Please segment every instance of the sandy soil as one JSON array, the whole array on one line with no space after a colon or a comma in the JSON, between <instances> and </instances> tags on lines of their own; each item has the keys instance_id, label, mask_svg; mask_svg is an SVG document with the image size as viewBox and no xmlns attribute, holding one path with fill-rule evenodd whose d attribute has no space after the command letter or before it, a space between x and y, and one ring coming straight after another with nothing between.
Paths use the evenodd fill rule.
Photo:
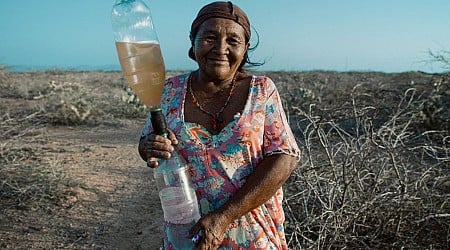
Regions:
<instances>
[{"instance_id":1,"label":"sandy soil","mask_svg":"<svg viewBox=\"0 0 450 250\"><path fill-rule=\"evenodd\" d=\"M0 249L158 249L162 239L162 213L154 181L151 177L151 171L139 157L137 151L138 135L145 118L141 111L136 111L122 97L126 97L125 83L120 72L65 72L55 71L14 74L0 70L0 164L6 162L0 171L13 166L12 174L5 171L0 172ZM299 104L315 101L313 93L320 95L323 103L335 103L340 101L357 86L364 84L375 101L381 98L385 102L398 102L396 93L399 87L407 88L428 89L432 94L437 83L445 82L443 77L415 72L389 75L374 72L360 73L307 72L299 73L274 72L270 75L280 86L280 91L287 100ZM63 174L71 183L60 185L63 189L53 193L62 195L57 200L44 198L38 201L31 200L32 206L21 206L8 204L12 199L15 203L22 193L28 193L19 184L26 184L27 180L13 180L19 168L33 168L45 166ZM67 122L63 116L71 113L74 107L83 115L90 111L92 124L73 126L51 124L57 117L60 122ZM295 108L286 104L287 111L295 121ZM17 150L17 154L4 155L6 146ZM8 197L8 193L3 190L15 189L17 197ZM448 89L442 91L446 95L448 104ZM361 101L366 101L367 94Z\"/></svg>"},{"instance_id":2,"label":"sandy soil","mask_svg":"<svg viewBox=\"0 0 450 250\"><path fill-rule=\"evenodd\" d=\"M41 130L41 141L34 138L33 142L41 145L29 145L33 147L45 148L48 153L45 157L50 162L63 162L69 178L82 184L81 186L67 191L70 193L57 212L53 208L28 211L7 210L2 212L0 228L0 248L7 249L156 249L160 246L162 234L161 230L162 214L154 183L151 177L151 172L137 154L136 145L141 122L129 122L126 126L120 128L102 127L48 127ZM23 241L17 241L17 232L22 234Z\"/></svg>"}]
</instances>

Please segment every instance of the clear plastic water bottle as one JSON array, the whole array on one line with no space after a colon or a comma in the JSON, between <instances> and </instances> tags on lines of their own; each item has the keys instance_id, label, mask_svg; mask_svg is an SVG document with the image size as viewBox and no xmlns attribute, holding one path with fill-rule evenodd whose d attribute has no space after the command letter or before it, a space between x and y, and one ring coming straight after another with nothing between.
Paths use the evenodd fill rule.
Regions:
<instances>
[{"instance_id":1,"label":"clear plastic water bottle","mask_svg":"<svg viewBox=\"0 0 450 250\"><path fill-rule=\"evenodd\" d=\"M150 11L143 1L139 0L116 0L111 12L111 20L117 52L121 66L123 74L130 87L142 102L150 108L155 108L159 106L163 85L165 78L165 66L160 47L160 45L154 25L152 20Z\"/></svg>"},{"instance_id":2,"label":"clear plastic water bottle","mask_svg":"<svg viewBox=\"0 0 450 250\"><path fill-rule=\"evenodd\" d=\"M131 88L143 103L150 108L152 124L156 134L167 136L167 129L165 119L160 108L160 102L165 76L165 67L159 43L149 9L142 0L116 0L112 10L111 19L118 55L124 76ZM193 241L188 238L190 228L200 219L200 215L196 195L188 171L186 160L175 150L169 160L160 160L158 168L153 172L157 185L164 215L164 219L168 226L167 236L176 249L194 249Z\"/></svg>"},{"instance_id":3,"label":"clear plastic water bottle","mask_svg":"<svg viewBox=\"0 0 450 250\"><path fill-rule=\"evenodd\" d=\"M172 154L170 160L159 160L159 167L154 170L154 175L157 185L159 191L159 195L164 213L164 219L168 226L167 236L176 249L194 249L194 244L190 238L188 238L190 229L200 218L199 209L196 194L189 175L187 163L176 149ZM161 109L151 110L151 117L152 125L156 134L167 136L166 124Z\"/></svg>"}]
</instances>

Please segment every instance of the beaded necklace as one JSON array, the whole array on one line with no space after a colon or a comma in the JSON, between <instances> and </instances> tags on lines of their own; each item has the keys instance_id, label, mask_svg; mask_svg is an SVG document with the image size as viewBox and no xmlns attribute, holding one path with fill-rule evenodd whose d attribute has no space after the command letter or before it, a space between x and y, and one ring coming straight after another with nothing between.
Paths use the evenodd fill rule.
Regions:
<instances>
[{"instance_id":1,"label":"beaded necklace","mask_svg":"<svg viewBox=\"0 0 450 250\"><path fill-rule=\"evenodd\" d=\"M217 112L213 113L206 110L202 107L195 96L193 91L192 88L192 75L190 75L189 78L188 83L189 87L189 91L192 97L194 103L196 107L204 113L210 116L211 117L210 122L214 130L218 131L218 126L223 123L223 118L222 114L225 109L229 103L230 100L233 92L236 85L235 83L236 81L236 76L232 79L231 84L231 88L229 92L228 96L224 104L223 105Z\"/></svg>"}]
</instances>

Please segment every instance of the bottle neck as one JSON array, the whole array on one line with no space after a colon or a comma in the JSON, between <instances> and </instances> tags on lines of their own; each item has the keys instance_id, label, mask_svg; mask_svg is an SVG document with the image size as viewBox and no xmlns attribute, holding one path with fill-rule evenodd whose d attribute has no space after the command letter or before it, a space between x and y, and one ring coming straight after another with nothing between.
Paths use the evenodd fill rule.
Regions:
<instances>
[{"instance_id":1,"label":"bottle neck","mask_svg":"<svg viewBox=\"0 0 450 250\"><path fill-rule=\"evenodd\" d=\"M152 125L155 133L156 134L164 136L167 138L168 137L167 126L164 115L163 115L161 107L150 111Z\"/></svg>"}]
</instances>

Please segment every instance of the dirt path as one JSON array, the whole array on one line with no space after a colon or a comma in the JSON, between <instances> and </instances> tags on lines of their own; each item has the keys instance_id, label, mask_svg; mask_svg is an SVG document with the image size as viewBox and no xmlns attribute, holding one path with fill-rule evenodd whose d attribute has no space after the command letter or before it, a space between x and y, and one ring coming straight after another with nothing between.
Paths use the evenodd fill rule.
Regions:
<instances>
[{"instance_id":1,"label":"dirt path","mask_svg":"<svg viewBox=\"0 0 450 250\"><path fill-rule=\"evenodd\" d=\"M161 243L162 231L161 233L162 214L154 183L151 179L151 170L145 167L144 163L137 154L136 146L140 124L130 124L120 128L102 127L89 128L77 127L67 127L45 128L43 139L40 145L31 146L46 148L47 153L46 157L49 164L62 164L69 179L80 184L66 192L70 195L58 209L39 209L35 211L4 211L3 224L0 228L1 236L0 248L24 249L158 249ZM10 242L16 237L18 233L22 233L24 240L19 242Z\"/></svg>"}]
</instances>

